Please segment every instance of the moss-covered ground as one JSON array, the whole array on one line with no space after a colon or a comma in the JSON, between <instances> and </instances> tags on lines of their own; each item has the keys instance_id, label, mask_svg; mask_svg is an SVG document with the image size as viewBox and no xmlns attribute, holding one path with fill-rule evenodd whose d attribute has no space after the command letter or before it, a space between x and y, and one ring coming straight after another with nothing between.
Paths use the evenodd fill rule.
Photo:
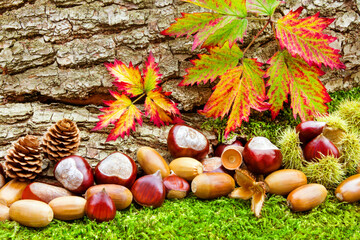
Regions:
<instances>
[{"instance_id":1,"label":"moss-covered ground","mask_svg":"<svg viewBox=\"0 0 360 240\"><path fill-rule=\"evenodd\" d=\"M54 220L46 228L38 229L24 227L15 222L8 222L0 223L0 239L360 239L360 203L347 204L338 202L331 189L326 201L316 208L308 212L300 213L294 213L286 206L286 198L280 196L268 195L262 212L262 217L258 219L254 217L250 210L250 201L237 200L224 197L213 200L200 200L192 195L182 200L166 200L162 206L156 209L146 208L133 204L126 210L118 211L114 221L102 223L91 221L86 217L80 220L68 222ZM242 134L250 135L265 136L275 142L279 132L289 125L295 126L298 122L293 119L290 109L285 109L275 121L271 121L270 115L266 113L257 116L244 125L242 129ZM349 98L354 99L360 99L360 88L355 88L347 92L339 92L332 94L333 101L330 105L329 111L333 111L341 100Z\"/></svg>"}]
</instances>

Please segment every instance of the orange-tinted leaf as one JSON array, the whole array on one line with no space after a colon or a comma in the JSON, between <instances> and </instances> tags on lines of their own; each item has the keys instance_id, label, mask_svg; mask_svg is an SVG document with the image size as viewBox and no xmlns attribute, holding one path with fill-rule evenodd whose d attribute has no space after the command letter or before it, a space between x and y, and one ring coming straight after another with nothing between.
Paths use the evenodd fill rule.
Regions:
<instances>
[{"instance_id":1,"label":"orange-tinted leaf","mask_svg":"<svg viewBox=\"0 0 360 240\"><path fill-rule=\"evenodd\" d=\"M111 95L115 97L117 101L109 101L103 102L110 107L99 109L105 114L98 116L99 120L98 124L91 130L99 130L107 126L111 123L115 123L115 127L111 131L106 141L116 140L120 136L123 138L125 134L129 135L130 129L135 130L135 119L140 125L142 124L141 113L132 103L131 99L126 96L127 95L121 94L110 90Z\"/></svg>"},{"instance_id":2,"label":"orange-tinted leaf","mask_svg":"<svg viewBox=\"0 0 360 240\"><path fill-rule=\"evenodd\" d=\"M159 90L154 90L149 92L148 92L147 96L145 100L145 111L146 115L150 116L150 121L153 121L155 125L159 127L159 126L171 123L173 123L173 122L176 117L178 121L178 116L175 115L180 115L180 113L176 106L176 104L169 99Z\"/></svg>"},{"instance_id":3,"label":"orange-tinted leaf","mask_svg":"<svg viewBox=\"0 0 360 240\"><path fill-rule=\"evenodd\" d=\"M253 186L256 182L255 178L248 170L240 169L236 169L235 172L235 179L238 185L243 188L246 189L252 189Z\"/></svg>"},{"instance_id":4,"label":"orange-tinted leaf","mask_svg":"<svg viewBox=\"0 0 360 240\"><path fill-rule=\"evenodd\" d=\"M286 47L292 56L296 57L296 53L301 57L310 65L316 64L319 68L323 64L333 69L334 68L340 69L346 67L340 60L339 50L332 48L328 45L338 38L324 34L323 30L334 21L334 19L324 18L320 18L318 13L312 16L302 19L298 19L303 8L301 7L295 11L291 11L285 16L277 21L276 37L277 37L282 48Z\"/></svg>"},{"instance_id":5,"label":"orange-tinted leaf","mask_svg":"<svg viewBox=\"0 0 360 240\"><path fill-rule=\"evenodd\" d=\"M252 189L251 188L237 187L239 188L235 188L229 195L230 198L246 200L250 199L253 195L254 193Z\"/></svg>"},{"instance_id":6,"label":"orange-tinted leaf","mask_svg":"<svg viewBox=\"0 0 360 240\"><path fill-rule=\"evenodd\" d=\"M138 68L134 68L131 62L130 63L128 68L123 62L122 62L115 59L115 60L114 64L110 63L106 63L105 65L111 75L112 75L116 78L113 84L118 87L119 90L124 92L132 97L135 96L142 94L144 92L143 87L143 81L141 77L141 74Z\"/></svg>"},{"instance_id":7,"label":"orange-tinted leaf","mask_svg":"<svg viewBox=\"0 0 360 240\"><path fill-rule=\"evenodd\" d=\"M263 102L266 100L264 80L262 78L264 71L260 69L261 64L254 59L244 59L242 65L227 71L225 74L220 77L220 81L215 90L206 104L203 111L199 112L206 116L215 118L224 117L231 110L224 136L227 137L230 132L241 126L243 120L248 121L250 113L250 107L259 111L263 111L268 109L268 104Z\"/></svg>"},{"instance_id":8,"label":"orange-tinted leaf","mask_svg":"<svg viewBox=\"0 0 360 240\"><path fill-rule=\"evenodd\" d=\"M179 84L180 86L187 85L200 84L201 82L206 83L210 80L212 82L219 76L223 74L228 70L237 66L240 58L244 55L237 45L234 45L230 48L228 44L225 44L221 47L215 47L209 49L210 54L200 54L198 59L192 61L194 66L186 70L188 74L184 77L183 81Z\"/></svg>"},{"instance_id":9,"label":"orange-tinted leaf","mask_svg":"<svg viewBox=\"0 0 360 240\"><path fill-rule=\"evenodd\" d=\"M156 61L155 60L151 52L150 53L148 59L146 63L146 67L143 71L144 79L144 91L147 93L154 89L158 88L158 85L161 81L161 76L162 76L159 72L158 64L154 62Z\"/></svg>"},{"instance_id":10,"label":"orange-tinted leaf","mask_svg":"<svg viewBox=\"0 0 360 240\"><path fill-rule=\"evenodd\" d=\"M290 93L291 105L295 119L298 113L302 121L313 119L314 115L321 113L326 113L327 109L326 103L331 101L331 99L325 88L319 79L319 76L324 75L323 71L315 66L310 66L301 58L299 56L293 57L286 50L278 52L269 60L270 67L267 72L267 74L270 78L268 82L270 86L268 93L269 99L269 103L272 105L270 109L274 119L282 108L283 102L287 100L288 93Z\"/></svg>"}]
</instances>

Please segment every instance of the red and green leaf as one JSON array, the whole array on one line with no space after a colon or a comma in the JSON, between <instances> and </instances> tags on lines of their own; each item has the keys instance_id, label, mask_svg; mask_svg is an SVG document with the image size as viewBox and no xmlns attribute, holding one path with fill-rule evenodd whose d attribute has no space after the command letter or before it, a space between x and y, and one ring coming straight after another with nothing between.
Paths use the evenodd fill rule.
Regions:
<instances>
[{"instance_id":1,"label":"red and green leaf","mask_svg":"<svg viewBox=\"0 0 360 240\"><path fill-rule=\"evenodd\" d=\"M270 109L272 113L272 117L275 118L283 107L283 102L287 102L288 94L290 94L291 104L292 111L295 119L298 113L302 121L313 119L313 116L319 113L325 113L328 107L325 105L332 100L318 77L324 74L322 70L315 66L309 66L303 59L298 56L294 57L291 56L288 51L284 50L276 53L268 62L270 65L265 77L270 77L267 85L270 86L268 93L269 101L271 105Z\"/></svg>"},{"instance_id":2,"label":"red and green leaf","mask_svg":"<svg viewBox=\"0 0 360 240\"><path fill-rule=\"evenodd\" d=\"M230 132L241 126L243 120L248 121L250 113L250 107L262 111L268 109L268 104L263 102L266 99L264 82L262 78L264 71L260 69L261 64L254 59L243 59L243 65L229 70L220 77L220 81L204 108L205 109L199 112L206 116L215 118L220 117L222 118L231 111L225 132L225 137L227 137Z\"/></svg>"},{"instance_id":3,"label":"red and green leaf","mask_svg":"<svg viewBox=\"0 0 360 240\"><path fill-rule=\"evenodd\" d=\"M120 136L123 138L125 134L129 135L131 129L135 130L135 119L140 125L142 124L141 113L127 96L110 90L111 96L115 97L116 101L103 101L108 107L100 109L105 114L98 116L99 120L96 126L92 129L93 131L102 129L102 128L106 127L111 123L115 124L115 127L111 131L106 141L116 140Z\"/></svg>"},{"instance_id":4,"label":"red and green leaf","mask_svg":"<svg viewBox=\"0 0 360 240\"><path fill-rule=\"evenodd\" d=\"M166 97L166 92L165 94L163 93L159 90L155 90L148 93L146 98L145 101L145 111L146 115L150 116L150 121L154 122L155 125L159 127L159 126L171 123L173 123L173 121L177 116L175 115L180 115L180 113L176 106L176 104Z\"/></svg>"},{"instance_id":5,"label":"red and green leaf","mask_svg":"<svg viewBox=\"0 0 360 240\"><path fill-rule=\"evenodd\" d=\"M200 54L199 59L191 61L194 66L186 70L188 74L187 74L179 85L182 86L187 85L200 84L201 82L206 83L210 80L212 82L219 76L223 74L228 70L237 66L240 58L244 55L237 45L234 45L230 48L228 44L226 44L221 47L215 47L209 49L210 54Z\"/></svg>"},{"instance_id":6,"label":"red and green leaf","mask_svg":"<svg viewBox=\"0 0 360 240\"><path fill-rule=\"evenodd\" d=\"M186 2L192 3L201 7L209 9L222 14L234 15L242 18L246 17L247 13L246 8L246 0L182 0Z\"/></svg>"},{"instance_id":7,"label":"red and green leaf","mask_svg":"<svg viewBox=\"0 0 360 240\"><path fill-rule=\"evenodd\" d=\"M141 74L138 68L134 68L131 62L130 63L128 68L124 63L120 61L115 59L115 60L114 64L110 63L105 63L105 65L111 75L112 75L116 78L114 83L113 84L118 87L119 91L124 91L125 93L130 95L131 97L139 95L143 93L144 92L143 87L143 82L141 76Z\"/></svg>"},{"instance_id":8,"label":"red and green leaf","mask_svg":"<svg viewBox=\"0 0 360 240\"><path fill-rule=\"evenodd\" d=\"M346 67L340 60L339 50L332 48L328 45L338 38L324 34L322 31L335 20L333 19L319 17L319 13L313 16L302 19L298 19L303 8L301 7L295 11L291 11L285 16L277 21L276 37L277 37L282 48L287 48L290 54L295 57L297 54L305 60L310 65L316 64L319 68L323 64L332 68L341 69Z\"/></svg>"},{"instance_id":9,"label":"red and green leaf","mask_svg":"<svg viewBox=\"0 0 360 240\"><path fill-rule=\"evenodd\" d=\"M249 13L250 12L262 15L271 16L275 13L274 12L281 2L282 1L274 0L247 0L246 2L246 6Z\"/></svg>"},{"instance_id":10,"label":"red and green leaf","mask_svg":"<svg viewBox=\"0 0 360 240\"><path fill-rule=\"evenodd\" d=\"M155 60L151 52L150 53L148 59L146 63L146 67L143 71L144 81L144 91L147 93L159 87L158 86L158 85L161 81L161 76L162 76L159 72L158 64L154 62L156 61Z\"/></svg>"}]
</instances>

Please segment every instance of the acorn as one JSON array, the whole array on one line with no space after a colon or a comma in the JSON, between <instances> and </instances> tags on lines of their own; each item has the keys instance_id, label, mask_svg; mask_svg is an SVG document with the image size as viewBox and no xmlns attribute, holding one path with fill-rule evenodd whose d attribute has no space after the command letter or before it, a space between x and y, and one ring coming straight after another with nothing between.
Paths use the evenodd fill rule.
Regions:
<instances>
[{"instance_id":1,"label":"acorn","mask_svg":"<svg viewBox=\"0 0 360 240\"><path fill-rule=\"evenodd\" d=\"M29 182L18 181L17 179L12 179L12 180L5 184L0 190L0 204L2 204L8 206L8 207L15 202L21 199L24 189L26 188L29 183Z\"/></svg>"},{"instance_id":2,"label":"acorn","mask_svg":"<svg viewBox=\"0 0 360 240\"><path fill-rule=\"evenodd\" d=\"M90 187L85 193L85 199L87 199L97 192L101 192L104 189L109 196L114 202L117 210L122 210L128 207L131 203L133 199L133 195L129 189L121 185L113 184L101 184Z\"/></svg>"},{"instance_id":3,"label":"acorn","mask_svg":"<svg viewBox=\"0 0 360 240\"><path fill-rule=\"evenodd\" d=\"M6 206L2 204L0 204L0 221L3 221L10 220L9 211L9 207Z\"/></svg>"},{"instance_id":4,"label":"acorn","mask_svg":"<svg viewBox=\"0 0 360 240\"><path fill-rule=\"evenodd\" d=\"M73 195L71 192L64 188L55 186L52 185L39 182L34 182L30 184L24 189L24 190L22 194L22 199L30 199L42 201L46 203L48 203L52 200L59 197L67 196L71 196Z\"/></svg>"},{"instance_id":5,"label":"acorn","mask_svg":"<svg viewBox=\"0 0 360 240\"><path fill-rule=\"evenodd\" d=\"M175 199L173 198L180 199L186 197L190 189L190 186L188 182L184 179L178 176L173 172L171 174L163 179L163 183L166 189L166 197L169 199Z\"/></svg>"},{"instance_id":6,"label":"acorn","mask_svg":"<svg viewBox=\"0 0 360 240\"><path fill-rule=\"evenodd\" d=\"M264 182L268 185L269 191L272 194L285 195L289 194L291 191L303 185L307 184L307 179L306 175L302 172L298 170L292 169L281 169L283 170L278 170L270 174L265 178Z\"/></svg>"},{"instance_id":7,"label":"acorn","mask_svg":"<svg viewBox=\"0 0 360 240\"><path fill-rule=\"evenodd\" d=\"M196 176L202 173L203 173L203 166L200 162L193 158L187 157L181 157L176 159L175 159L171 162L169 166L170 168L176 175L189 181L193 180Z\"/></svg>"},{"instance_id":8,"label":"acorn","mask_svg":"<svg viewBox=\"0 0 360 240\"><path fill-rule=\"evenodd\" d=\"M77 196L62 196L64 197L59 197L54 199L49 202L49 205L52 209L54 213L54 218L56 219L68 221L66 220L73 220L82 218L85 214L85 207L86 201L84 198Z\"/></svg>"},{"instance_id":9,"label":"acorn","mask_svg":"<svg viewBox=\"0 0 360 240\"><path fill-rule=\"evenodd\" d=\"M217 198L222 196L226 196L234 190L235 186L235 182L233 178L229 175L225 173L202 173L194 178L191 184L191 189L194 194L199 198L204 199L212 199Z\"/></svg>"},{"instance_id":10,"label":"acorn","mask_svg":"<svg viewBox=\"0 0 360 240\"><path fill-rule=\"evenodd\" d=\"M137 154L137 160L141 167L147 175L148 174L153 174L158 170L160 170L162 178L167 177L170 173L170 169L168 164L160 154L154 149L150 147L142 147L138 149Z\"/></svg>"},{"instance_id":11,"label":"acorn","mask_svg":"<svg viewBox=\"0 0 360 240\"><path fill-rule=\"evenodd\" d=\"M310 162L313 161L317 161L324 156L332 155L336 158L339 158L340 154L338 148L329 140L322 134L320 134L315 138L308 143L305 146L303 151L305 159L306 160Z\"/></svg>"},{"instance_id":12,"label":"acorn","mask_svg":"<svg viewBox=\"0 0 360 240\"><path fill-rule=\"evenodd\" d=\"M287 199L287 203L291 210L296 211L294 212L306 211L310 210L318 206L323 202L325 201L327 195L327 191L325 187L323 185L319 184L309 184L298 187L294 190L288 195Z\"/></svg>"},{"instance_id":13,"label":"acorn","mask_svg":"<svg viewBox=\"0 0 360 240\"><path fill-rule=\"evenodd\" d=\"M306 121L301 123L296 126L296 132L298 132L300 141L303 145L305 145L309 142L316 137L321 134L326 124L326 122L314 121Z\"/></svg>"},{"instance_id":14,"label":"acorn","mask_svg":"<svg viewBox=\"0 0 360 240\"><path fill-rule=\"evenodd\" d=\"M335 192L335 196L336 196L338 200L347 202L351 203L355 202L360 201L360 174L356 174L346 179L342 182L340 184L336 189Z\"/></svg>"},{"instance_id":15,"label":"acorn","mask_svg":"<svg viewBox=\"0 0 360 240\"><path fill-rule=\"evenodd\" d=\"M119 152L114 152L106 157L98 163L96 167L94 172L95 179L97 184L118 184L130 188L136 179L137 173L137 167L134 160L127 155L123 153Z\"/></svg>"},{"instance_id":16,"label":"acorn","mask_svg":"<svg viewBox=\"0 0 360 240\"><path fill-rule=\"evenodd\" d=\"M31 200L27 199L25 200L20 200L14 203L10 206L9 213L11 219L25 226L32 227L44 227L48 225L52 220L54 215L53 211L49 205L41 201L35 200Z\"/></svg>"},{"instance_id":17,"label":"acorn","mask_svg":"<svg viewBox=\"0 0 360 240\"><path fill-rule=\"evenodd\" d=\"M175 124L170 130L168 135L167 142L168 148L171 154L174 158L185 157L189 157L194 158L200 160L206 157L209 151L209 143L206 137L200 132L189 126L181 124Z\"/></svg>"},{"instance_id":18,"label":"acorn","mask_svg":"<svg viewBox=\"0 0 360 240\"><path fill-rule=\"evenodd\" d=\"M165 199L166 193L166 189L163 183L161 176L160 169L155 173L150 175L146 175L136 180L131 189L134 199L139 205L147 207L160 207L163 203Z\"/></svg>"}]
</instances>

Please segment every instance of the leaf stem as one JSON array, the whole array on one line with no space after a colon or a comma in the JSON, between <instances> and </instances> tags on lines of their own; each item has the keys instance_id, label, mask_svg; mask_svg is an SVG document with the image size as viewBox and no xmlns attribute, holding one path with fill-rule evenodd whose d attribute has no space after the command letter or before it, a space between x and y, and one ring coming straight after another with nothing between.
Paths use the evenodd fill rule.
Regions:
<instances>
[{"instance_id":1,"label":"leaf stem","mask_svg":"<svg viewBox=\"0 0 360 240\"><path fill-rule=\"evenodd\" d=\"M251 46L263 31L264 31L271 21L271 18L269 18L267 22L264 26L256 35L252 40L250 43L243 52L243 54L244 56L246 52Z\"/></svg>"},{"instance_id":2,"label":"leaf stem","mask_svg":"<svg viewBox=\"0 0 360 240\"><path fill-rule=\"evenodd\" d=\"M279 41L276 36L276 33L275 26L274 22L271 22L271 25L274 36L278 47L278 50L282 49L281 48Z\"/></svg>"},{"instance_id":3,"label":"leaf stem","mask_svg":"<svg viewBox=\"0 0 360 240\"><path fill-rule=\"evenodd\" d=\"M262 18L250 17L245 17L245 19L250 20L266 21L270 20L267 18Z\"/></svg>"},{"instance_id":4,"label":"leaf stem","mask_svg":"<svg viewBox=\"0 0 360 240\"><path fill-rule=\"evenodd\" d=\"M147 94L144 93L140 95L137 99L133 101L133 105L134 104L138 101L144 96Z\"/></svg>"}]
</instances>

